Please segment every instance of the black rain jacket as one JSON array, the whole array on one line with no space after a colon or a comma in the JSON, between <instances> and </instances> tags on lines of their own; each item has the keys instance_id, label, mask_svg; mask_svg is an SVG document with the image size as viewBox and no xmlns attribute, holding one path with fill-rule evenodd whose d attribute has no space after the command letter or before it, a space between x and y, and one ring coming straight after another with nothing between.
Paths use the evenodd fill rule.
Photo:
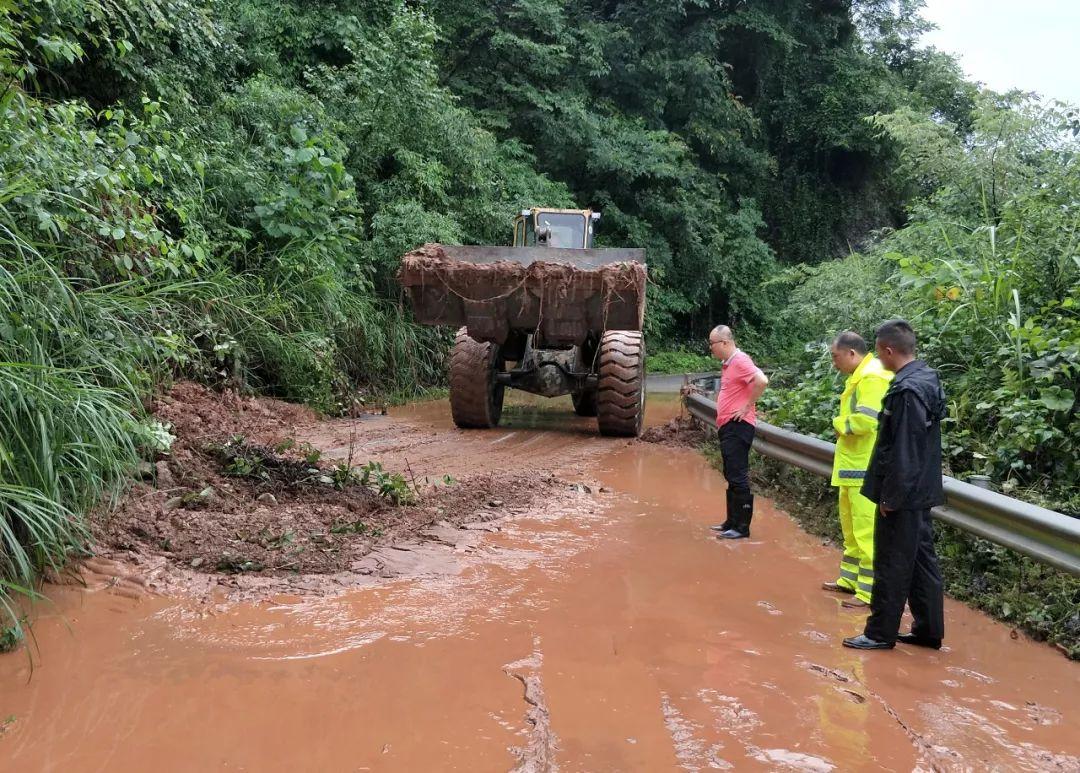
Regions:
<instances>
[{"instance_id":1,"label":"black rain jacket","mask_svg":"<svg viewBox=\"0 0 1080 773\"><path fill-rule=\"evenodd\" d=\"M890 510L924 510L944 503L940 422L946 415L945 397L937 372L921 360L912 360L896 374L884 398L878 435L861 491L864 496Z\"/></svg>"}]
</instances>

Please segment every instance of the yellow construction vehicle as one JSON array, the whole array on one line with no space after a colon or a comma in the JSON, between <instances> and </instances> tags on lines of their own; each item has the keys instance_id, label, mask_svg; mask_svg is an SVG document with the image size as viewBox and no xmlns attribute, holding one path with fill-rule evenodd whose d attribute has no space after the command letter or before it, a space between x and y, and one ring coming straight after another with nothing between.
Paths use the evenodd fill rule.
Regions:
<instances>
[{"instance_id":1,"label":"yellow construction vehicle","mask_svg":"<svg viewBox=\"0 0 1080 773\"><path fill-rule=\"evenodd\" d=\"M549 397L571 394L576 414L596 417L602 435L635 436L641 432L645 396L645 346L642 333L646 280L644 249L593 249L594 229L601 214L589 210L534 208L521 211L514 219L513 247L425 245L405 255L399 276L419 323L458 327L450 368L450 405L455 423L461 428L489 428L499 424L505 388L509 387Z\"/></svg>"}]
</instances>

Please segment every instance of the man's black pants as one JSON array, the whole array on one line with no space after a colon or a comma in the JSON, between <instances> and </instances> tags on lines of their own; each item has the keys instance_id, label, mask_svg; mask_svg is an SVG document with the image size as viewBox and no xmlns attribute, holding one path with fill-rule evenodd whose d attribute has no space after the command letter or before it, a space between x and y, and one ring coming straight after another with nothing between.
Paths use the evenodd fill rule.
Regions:
<instances>
[{"instance_id":1,"label":"man's black pants","mask_svg":"<svg viewBox=\"0 0 1080 773\"><path fill-rule=\"evenodd\" d=\"M874 537L874 588L871 601L871 613L865 628L865 636L878 641L894 643L898 635L905 603L910 606L914 620L911 632L916 636L937 639L944 639L943 582L933 542L930 510L897 510L883 516L879 513L876 519Z\"/></svg>"},{"instance_id":2,"label":"man's black pants","mask_svg":"<svg viewBox=\"0 0 1080 773\"><path fill-rule=\"evenodd\" d=\"M755 426L747 422L732 420L719 427L719 437L723 466L723 473L732 491L743 490L748 494L750 490L749 467L749 456L755 433Z\"/></svg>"}]
</instances>

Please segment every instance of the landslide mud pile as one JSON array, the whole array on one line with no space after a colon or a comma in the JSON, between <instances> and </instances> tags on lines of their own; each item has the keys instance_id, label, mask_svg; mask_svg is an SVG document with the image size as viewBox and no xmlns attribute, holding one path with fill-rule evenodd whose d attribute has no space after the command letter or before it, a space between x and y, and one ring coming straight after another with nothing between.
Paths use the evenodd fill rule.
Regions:
<instances>
[{"instance_id":1,"label":"landslide mud pile","mask_svg":"<svg viewBox=\"0 0 1080 773\"><path fill-rule=\"evenodd\" d=\"M99 515L93 526L100 555L139 564L167 562L184 570L228 576L357 573L376 573L380 563L363 560L375 550L418 538L433 527L446 529L508 515L562 484L544 475L483 473L458 481L386 470L359 457L363 442L363 422L358 422L358 455L351 460L325 460L319 450L292 439L298 430L319 425L319 417L305 408L278 401L215 393L195 384L181 383L154 404L153 413L177 436L169 453L161 457L115 512Z\"/></svg>"},{"instance_id":2,"label":"landslide mud pile","mask_svg":"<svg viewBox=\"0 0 1080 773\"><path fill-rule=\"evenodd\" d=\"M677 447L697 447L708 440L708 435L688 416L681 416L673 419L665 424L647 429L638 437L638 442L642 442Z\"/></svg>"}]
</instances>

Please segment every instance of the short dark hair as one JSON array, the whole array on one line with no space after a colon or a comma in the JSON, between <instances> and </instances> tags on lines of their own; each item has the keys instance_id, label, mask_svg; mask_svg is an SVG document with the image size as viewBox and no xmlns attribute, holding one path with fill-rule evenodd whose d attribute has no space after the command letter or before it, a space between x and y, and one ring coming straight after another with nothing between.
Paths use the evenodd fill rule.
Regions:
<instances>
[{"instance_id":1,"label":"short dark hair","mask_svg":"<svg viewBox=\"0 0 1080 773\"><path fill-rule=\"evenodd\" d=\"M861 355L865 355L868 351L868 347L864 338L856 332L851 330L846 330L837 335L833 342L833 349L850 349Z\"/></svg>"},{"instance_id":2,"label":"short dark hair","mask_svg":"<svg viewBox=\"0 0 1080 773\"><path fill-rule=\"evenodd\" d=\"M907 355L914 354L917 340L915 332L909 323L902 319L895 319L886 322L879 326L875 332L876 340L902 354Z\"/></svg>"}]
</instances>

